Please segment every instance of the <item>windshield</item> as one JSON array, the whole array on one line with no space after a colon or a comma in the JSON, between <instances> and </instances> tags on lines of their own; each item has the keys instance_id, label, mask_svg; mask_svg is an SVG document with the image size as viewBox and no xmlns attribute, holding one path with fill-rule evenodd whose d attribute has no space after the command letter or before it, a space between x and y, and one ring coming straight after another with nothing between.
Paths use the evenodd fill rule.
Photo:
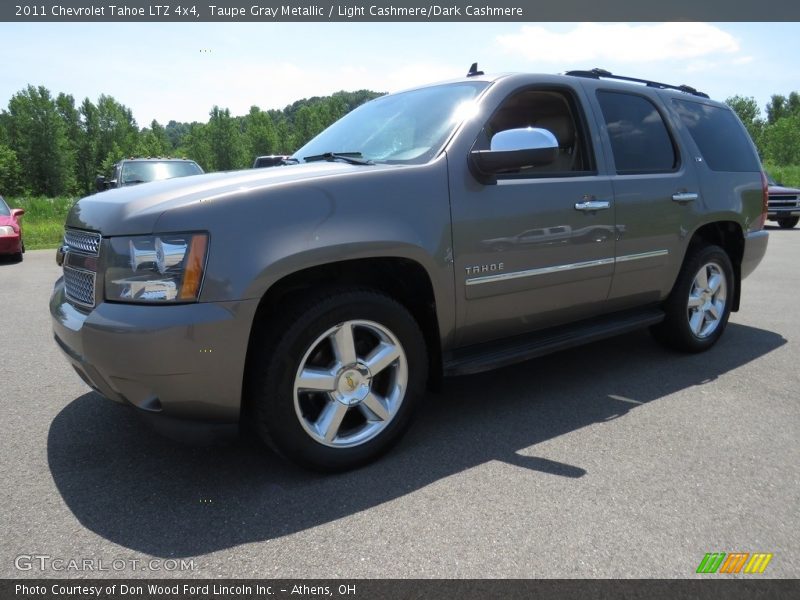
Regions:
<instances>
[{"instance_id":1,"label":"windshield","mask_svg":"<svg viewBox=\"0 0 800 600\"><path fill-rule=\"evenodd\" d=\"M768 185L775 186L779 185L775 180L770 173L765 171L766 177L767 177Z\"/></svg>"},{"instance_id":2,"label":"windshield","mask_svg":"<svg viewBox=\"0 0 800 600\"><path fill-rule=\"evenodd\" d=\"M0 196L0 216L10 216L10 210L8 206L5 202L2 196Z\"/></svg>"},{"instance_id":3,"label":"windshield","mask_svg":"<svg viewBox=\"0 0 800 600\"><path fill-rule=\"evenodd\" d=\"M298 159L330 153L358 154L365 159L377 162L420 164L428 161L434 157L459 123L471 114L475 107L474 101L490 83L482 81L468 81L459 83L434 86L381 97L363 105L344 116L297 151L293 156Z\"/></svg>"},{"instance_id":4,"label":"windshield","mask_svg":"<svg viewBox=\"0 0 800 600\"><path fill-rule=\"evenodd\" d=\"M203 173L202 169L195 163L191 161L127 161L122 166L120 177L120 185L126 185L140 183L199 174Z\"/></svg>"}]
</instances>

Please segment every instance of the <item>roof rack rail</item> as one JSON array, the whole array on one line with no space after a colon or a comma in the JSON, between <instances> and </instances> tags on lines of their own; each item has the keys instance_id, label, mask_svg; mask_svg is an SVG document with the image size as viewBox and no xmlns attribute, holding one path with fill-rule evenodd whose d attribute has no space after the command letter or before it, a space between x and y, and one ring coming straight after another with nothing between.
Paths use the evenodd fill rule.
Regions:
<instances>
[{"instance_id":1,"label":"roof rack rail","mask_svg":"<svg viewBox=\"0 0 800 600\"><path fill-rule=\"evenodd\" d=\"M691 86L685 85L681 85L677 86L669 84L642 79L630 77L615 75L605 69L596 68L589 70L577 70L567 71L565 75L597 79L604 78L645 84L646 86L664 89L670 89L679 91L704 98L709 98L708 94L699 91Z\"/></svg>"}]
</instances>

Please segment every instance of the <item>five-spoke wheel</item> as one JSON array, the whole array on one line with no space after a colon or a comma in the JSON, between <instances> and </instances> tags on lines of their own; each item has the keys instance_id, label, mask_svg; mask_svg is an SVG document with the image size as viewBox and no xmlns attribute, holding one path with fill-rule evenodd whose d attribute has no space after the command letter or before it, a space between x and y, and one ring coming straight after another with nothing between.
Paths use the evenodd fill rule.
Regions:
<instances>
[{"instance_id":1,"label":"five-spoke wheel","mask_svg":"<svg viewBox=\"0 0 800 600\"><path fill-rule=\"evenodd\" d=\"M379 435L396 415L404 399L408 378L408 363L401 344L395 335L385 326L371 321L351 320L336 325L317 337L303 357L295 377L294 392L294 405L297 416L306 432L319 443L338 448L358 445Z\"/></svg>"},{"instance_id":2,"label":"five-spoke wheel","mask_svg":"<svg viewBox=\"0 0 800 600\"><path fill-rule=\"evenodd\" d=\"M260 336L259 353L250 368L249 402L254 411L257 430L263 439L281 454L307 467L328 471L352 468L373 460L397 442L409 424L414 408L424 391L428 366L427 349L418 323L405 306L380 292L367 290L330 290L297 305L281 319L268 322Z\"/></svg>"},{"instance_id":3,"label":"five-spoke wheel","mask_svg":"<svg viewBox=\"0 0 800 600\"><path fill-rule=\"evenodd\" d=\"M726 307L728 288L726 277L719 265L712 262L701 267L695 275L689 295L687 316L691 330L698 338L705 338L714 333L720 323Z\"/></svg>"},{"instance_id":4,"label":"five-spoke wheel","mask_svg":"<svg viewBox=\"0 0 800 600\"><path fill-rule=\"evenodd\" d=\"M672 291L663 305L665 320L651 329L655 337L672 348L688 352L699 352L710 348L721 336L727 323L731 308L733 292L734 274L730 259L725 250L714 244L690 247Z\"/></svg>"}]
</instances>

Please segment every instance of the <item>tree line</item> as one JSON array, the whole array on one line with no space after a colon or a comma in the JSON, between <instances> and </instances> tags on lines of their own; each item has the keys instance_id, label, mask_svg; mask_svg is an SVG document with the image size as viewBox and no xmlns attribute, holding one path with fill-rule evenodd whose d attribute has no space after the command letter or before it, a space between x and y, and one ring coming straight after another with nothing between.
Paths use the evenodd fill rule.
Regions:
<instances>
[{"instance_id":1,"label":"tree line","mask_svg":"<svg viewBox=\"0 0 800 600\"><path fill-rule=\"evenodd\" d=\"M11 196L23 194L48 196L79 195L93 192L96 174L107 174L114 163L126 156L177 156L195 159L207 172L250 167L255 156L270 154L290 154L326 127L357 106L380 95L373 91L338 92L330 96L299 100L281 110L264 110L254 105L245 116L232 116L228 108L212 107L206 123L169 121L164 127L153 119L149 127L139 128L130 109L110 96L101 95L95 103L86 98L78 105L72 95L61 93L54 95L45 87L29 85L10 99L7 109L0 111L0 194ZM744 123L764 161L777 166L800 165L800 94L793 92L787 97L774 94L765 108L765 119L754 97L734 96L726 100Z\"/></svg>"},{"instance_id":2,"label":"tree line","mask_svg":"<svg viewBox=\"0 0 800 600\"><path fill-rule=\"evenodd\" d=\"M164 126L153 120L149 127L139 128L130 109L110 96L101 95L95 103L87 98L78 105L72 95L61 93L54 95L45 87L29 85L10 99L7 109L0 111L0 195L41 195L45 196L82 195L94 191L96 174L108 174L112 165L125 156L167 156L192 158L208 172L250 167L255 156L270 154L290 154L344 114L381 94L367 90L352 92L338 92L330 96L299 100L281 110L264 110L254 105L245 116L232 116L229 109L213 106L206 123L185 123L171 120Z\"/></svg>"},{"instance_id":3,"label":"tree line","mask_svg":"<svg viewBox=\"0 0 800 600\"><path fill-rule=\"evenodd\" d=\"M735 111L744 124L757 147L762 160L773 165L782 166L800 165L800 94L792 91L787 97L782 95L773 95L765 108L766 118L762 117L761 111L755 99L751 97L733 96L725 101Z\"/></svg>"}]
</instances>

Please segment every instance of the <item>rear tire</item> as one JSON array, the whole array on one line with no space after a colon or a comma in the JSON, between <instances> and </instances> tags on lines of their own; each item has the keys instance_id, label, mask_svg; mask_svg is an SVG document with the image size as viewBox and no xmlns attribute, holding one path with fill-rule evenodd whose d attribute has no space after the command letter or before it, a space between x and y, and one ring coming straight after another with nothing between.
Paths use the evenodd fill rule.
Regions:
<instances>
[{"instance_id":1,"label":"rear tire","mask_svg":"<svg viewBox=\"0 0 800 600\"><path fill-rule=\"evenodd\" d=\"M654 336L665 345L675 350L693 353L705 351L712 347L723 333L729 318L735 287L733 268L729 256L720 246L706 245L691 249L685 260L672 291L663 306L666 316L664 321L651 329Z\"/></svg>"},{"instance_id":2,"label":"rear tire","mask_svg":"<svg viewBox=\"0 0 800 600\"><path fill-rule=\"evenodd\" d=\"M249 402L253 410L256 431L263 440L281 455L305 467L328 472L352 469L376 459L397 443L409 425L415 408L424 392L427 375L427 350L418 324L405 307L384 294L369 290L329 290L268 324L257 346L256 355L250 366Z\"/></svg>"},{"instance_id":3,"label":"rear tire","mask_svg":"<svg viewBox=\"0 0 800 600\"><path fill-rule=\"evenodd\" d=\"M795 216L795 217L784 218L778 219L778 224L780 228L785 229L791 229L795 227L800 221L800 217Z\"/></svg>"},{"instance_id":4,"label":"rear tire","mask_svg":"<svg viewBox=\"0 0 800 600\"><path fill-rule=\"evenodd\" d=\"M23 255L25 251L24 241L20 240L20 250L19 252L12 255L12 260L17 263L22 262L23 260Z\"/></svg>"}]
</instances>

